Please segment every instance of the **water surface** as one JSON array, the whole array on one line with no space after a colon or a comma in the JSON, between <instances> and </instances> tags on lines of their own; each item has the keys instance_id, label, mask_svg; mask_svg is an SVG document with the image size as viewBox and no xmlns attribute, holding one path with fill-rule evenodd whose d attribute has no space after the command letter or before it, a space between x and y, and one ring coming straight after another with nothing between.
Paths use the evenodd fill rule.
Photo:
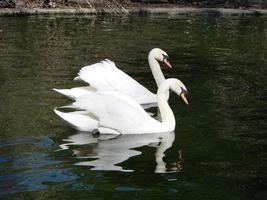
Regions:
<instances>
[{"instance_id":1,"label":"water surface","mask_svg":"<svg viewBox=\"0 0 267 200\"><path fill-rule=\"evenodd\" d=\"M267 177L266 92L267 18L255 17L226 17L203 16L172 17L164 16L145 17L135 16L35 16L18 18L12 17L0 17L0 128L0 199L125 199L213 199L266 199ZM174 67L172 70L164 69L165 77L176 77L183 81L189 90L189 100L190 106L186 107L175 95L171 95L170 104L175 114L177 124L175 132L166 134L135 136L102 136L96 138L89 134L77 132L61 122L52 111L54 107L69 104L71 101L53 92L52 88L68 88L81 84L71 81L81 67L106 58L113 60L116 65L155 93L156 87L147 62L147 54L152 47L159 47L167 51Z\"/></svg>"}]
</instances>

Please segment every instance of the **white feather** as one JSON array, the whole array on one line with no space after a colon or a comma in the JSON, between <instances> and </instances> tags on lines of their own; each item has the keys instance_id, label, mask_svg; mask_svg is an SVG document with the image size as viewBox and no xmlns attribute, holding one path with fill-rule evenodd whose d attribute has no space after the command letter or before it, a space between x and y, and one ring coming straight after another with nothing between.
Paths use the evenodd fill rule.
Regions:
<instances>
[{"instance_id":1,"label":"white feather","mask_svg":"<svg viewBox=\"0 0 267 200\"><path fill-rule=\"evenodd\" d=\"M112 130L124 134L141 134L148 133L169 132L174 130L175 126L175 118L167 102L166 95L165 96L167 90L171 89L180 96L182 84L178 79L167 79L162 84L158 90L157 96L157 100L162 118L162 122L158 121L150 116L133 98L122 93L111 91L101 91L91 92L85 95L78 97L71 107L82 110L71 113L64 113L55 110L56 114L74 127L79 130L88 131L95 129L99 129L102 134L100 128L107 129L102 131Z\"/></svg>"},{"instance_id":2,"label":"white feather","mask_svg":"<svg viewBox=\"0 0 267 200\"><path fill-rule=\"evenodd\" d=\"M115 63L107 59L106 60L84 67L79 71L78 76L73 79L76 80L82 80L90 85L90 89L88 92L86 87L82 87L69 89L53 89L57 92L74 99L86 93L91 91L91 87L92 88L99 91L116 91L127 95L131 97L136 100L140 104L145 104L156 105L155 103L157 102L156 95L140 84L128 75L116 67ZM163 55L167 55L165 52L157 48L153 48L150 52L148 56L148 61L154 77L158 87L165 79L163 75L158 61L163 61L164 59Z\"/></svg>"},{"instance_id":3,"label":"white feather","mask_svg":"<svg viewBox=\"0 0 267 200\"><path fill-rule=\"evenodd\" d=\"M87 115L85 115L89 112L83 111L78 111L67 113L62 112L57 110L58 109L54 109L55 114L56 114L68 124L72 127L79 131L83 131L90 132L98 128L98 121L94 119Z\"/></svg>"},{"instance_id":4,"label":"white feather","mask_svg":"<svg viewBox=\"0 0 267 200\"><path fill-rule=\"evenodd\" d=\"M86 86L82 87L78 87L70 89L59 89L53 88L53 90L63 95L72 99L76 99L78 97L93 91L96 91L96 89L90 86Z\"/></svg>"}]
</instances>

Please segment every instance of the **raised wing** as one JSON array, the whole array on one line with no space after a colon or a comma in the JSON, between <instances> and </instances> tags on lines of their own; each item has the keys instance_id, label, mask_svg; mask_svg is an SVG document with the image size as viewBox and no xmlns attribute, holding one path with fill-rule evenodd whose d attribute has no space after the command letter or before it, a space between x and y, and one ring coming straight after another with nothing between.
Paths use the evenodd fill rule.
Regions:
<instances>
[{"instance_id":1,"label":"raised wing","mask_svg":"<svg viewBox=\"0 0 267 200\"><path fill-rule=\"evenodd\" d=\"M115 63L109 60L104 60L104 61L88 66L82 68L78 74L79 76L75 79L80 79L86 82L99 91L117 91L132 97L140 104L155 103L156 101L156 95L151 92L128 75L120 70L115 66Z\"/></svg>"}]
</instances>

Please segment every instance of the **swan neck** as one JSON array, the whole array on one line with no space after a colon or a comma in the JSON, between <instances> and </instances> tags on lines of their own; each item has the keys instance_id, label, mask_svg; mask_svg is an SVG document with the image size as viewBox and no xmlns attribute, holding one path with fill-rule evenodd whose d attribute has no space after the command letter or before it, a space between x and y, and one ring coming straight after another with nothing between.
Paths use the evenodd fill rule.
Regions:
<instances>
[{"instance_id":1,"label":"swan neck","mask_svg":"<svg viewBox=\"0 0 267 200\"><path fill-rule=\"evenodd\" d=\"M175 126L175 118L173 113L169 105L167 100L166 93L169 92L169 85L167 84L168 85L164 84L167 82L164 82L160 87L158 90L157 97L158 106L159 108L162 120L162 123L169 127L170 127L170 129L174 130Z\"/></svg>"},{"instance_id":2,"label":"swan neck","mask_svg":"<svg viewBox=\"0 0 267 200\"><path fill-rule=\"evenodd\" d=\"M161 84L165 79L160 66L158 62L155 58L152 53L149 53L148 57L148 61L153 75L157 85L159 87Z\"/></svg>"}]
</instances>

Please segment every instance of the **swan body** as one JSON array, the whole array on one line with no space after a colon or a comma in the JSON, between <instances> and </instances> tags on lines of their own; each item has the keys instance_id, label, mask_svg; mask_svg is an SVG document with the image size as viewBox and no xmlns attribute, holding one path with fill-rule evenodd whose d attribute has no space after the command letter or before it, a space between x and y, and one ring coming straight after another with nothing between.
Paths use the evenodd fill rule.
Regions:
<instances>
[{"instance_id":1,"label":"swan body","mask_svg":"<svg viewBox=\"0 0 267 200\"><path fill-rule=\"evenodd\" d=\"M169 132L175 130L175 119L172 111L168 104L166 96L166 92L170 90L174 91L176 94L181 95L187 90L183 83L177 79L166 79L160 86L157 93L157 102L162 118L162 122L158 121L150 116L133 98L124 94L114 91L103 91L89 92L88 94L78 97L72 106L83 111L77 111L69 113L63 113L55 109L56 114L69 124L70 124L78 130L83 131L91 131L95 129L99 129L100 133L105 133L117 132L121 134L137 134L150 133Z\"/></svg>"},{"instance_id":2,"label":"swan body","mask_svg":"<svg viewBox=\"0 0 267 200\"><path fill-rule=\"evenodd\" d=\"M98 91L116 91L127 95L131 97L136 100L140 104L149 104L157 102L156 94L151 92L128 75L116 67L115 63L111 61L106 59L106 60L84 67L79 71L78 76L73 79L76 80L81 80L89 84L90 86L74 88L70 89L53 89L53 90L70 98L75 99L91 91L97 90ZM167 59L168 57L167 53L162 50L158 48L153 48L150 52L148 56L148 61L154 77L158 87L165 79L160 68L159 61L164 62L170 67L171 67Z\"/></svg>"}]
</instances>

